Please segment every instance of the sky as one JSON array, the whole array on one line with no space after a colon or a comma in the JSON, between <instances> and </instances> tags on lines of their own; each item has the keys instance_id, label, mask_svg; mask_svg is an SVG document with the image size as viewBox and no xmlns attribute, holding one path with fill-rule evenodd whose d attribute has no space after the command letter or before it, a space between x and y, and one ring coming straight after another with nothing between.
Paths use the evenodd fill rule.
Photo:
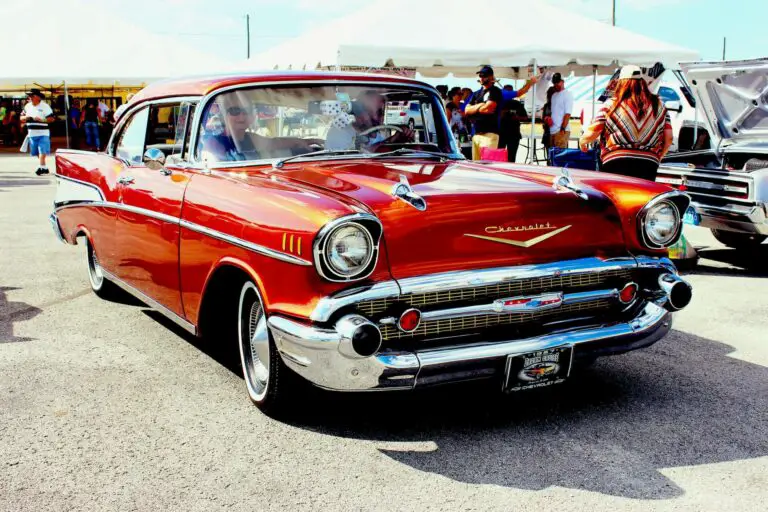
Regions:
<instances>
[{"instance_id":1,"label":"sky","mask_svg":"<svg viewBox=\"0 0 768 512\"><path fill-rule=\"evenodd\" d=\"M368 4L359 0L90 0L76 0L70 4L79 10L88 5L107 10L152 32L174 36L190 47L232 60L246 58L245 14L250 14L252 55L300 34L326 20L335 18ZM724 36L727 38L726 59L741 59L768 56L768 0L616 0L617 25L641 34L699 51L703 60L721 60ZM552 4L610 23L612 0L548 0ZM382 12L382 22L394 23L401 19L403 28L417 31L416 20L408 20L407 13L392 13ZM522 9L518 20L510 20L510 31L518 23L538 23L546 35L546 21L527 19ZM469 14L457 13L457 26L448 28L460 35L460 26ZM62 0L35 0L44 14L46 4ZM578 37L578 27L574 27L573 32L562 37ZM399 30L393 26L393 37L403 37ZM467 0L468 10L475 3Z\"/></svg>"}]
</instances>

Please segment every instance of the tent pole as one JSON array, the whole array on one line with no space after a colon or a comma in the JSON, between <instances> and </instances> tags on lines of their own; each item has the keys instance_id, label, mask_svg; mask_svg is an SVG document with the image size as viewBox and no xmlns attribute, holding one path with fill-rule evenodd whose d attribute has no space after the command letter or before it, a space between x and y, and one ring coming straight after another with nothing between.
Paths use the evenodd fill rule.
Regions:
<instances>
[{"instance_id":1,"label":"tent pole","mask_svg":"<svg viewBox=\"0 0 768 512\"><path fill-rule=\"evenodd\" d=\"M69 105L68 90L66 81L64 81L64 99L65 121L65 130L67 149L70 149L69 120Z\"/></svg>"},{"instance_id":2,"label":"tent pole","mask_svg":"<svg viewBox=\"0 0 768 512\"><path fill-rule=\"evenodd\" d=\"M535 157L535 132L536 110L536 88L538 84L534 83L531 90L532 97L531 110L532 108L531 117L531 126L529 144L529 151L530 157L528 163L534 163ZM532 76L536 76L537 69L536 60L537 59L533 59L533 69Z\"/></svg>"},{"instance_id":3,"label":"tent pole","mask_svg":"<svg viewBox=\"0 0 768 512\"><path fill-rule=\"evenodd\" d=\"M596 83L597 71L597 67L595 64L593 67L593 74L592 101L591 114L591 118L593 121L595 117L596 95ZM581 128L584 129L584 127Z\"/></svg>"}]
</instances>

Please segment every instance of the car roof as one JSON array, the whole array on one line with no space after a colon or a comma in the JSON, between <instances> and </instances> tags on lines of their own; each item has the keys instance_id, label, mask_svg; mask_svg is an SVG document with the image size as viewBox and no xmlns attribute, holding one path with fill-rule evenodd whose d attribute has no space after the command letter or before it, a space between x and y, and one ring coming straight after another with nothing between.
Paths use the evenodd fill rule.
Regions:
<instances>
[{"instance_id":1,"label":"car roof","mask_svg":"<svg viewBox=\"0 0 768 512\"><path fill-rule=\"evenodd\" d=\"M226 74L213 74L167 79L152 83L140 91L132 98L130 103L135 103L177 96L203 96L216 90L230 86L271 82L328 81L367 81L411 85L432 86L417 80L399 76L378 74L320 71L270 71L266 72L232 73Z\"/></svg>"}]
</instances>

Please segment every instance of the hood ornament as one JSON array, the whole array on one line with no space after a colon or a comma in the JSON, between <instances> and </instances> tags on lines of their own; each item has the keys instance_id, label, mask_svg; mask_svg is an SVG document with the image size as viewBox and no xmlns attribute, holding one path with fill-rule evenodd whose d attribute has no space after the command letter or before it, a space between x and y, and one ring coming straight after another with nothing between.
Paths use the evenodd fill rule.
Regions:
<instances>
[{"instance_id":1,"label":"hood ornament","mask_svg":"<svg viewBox=\"0 0 768 512\"><path fill-rule=\"evenodd\" d=\"M567 168L563 167L561 170L561 175L554 178L553 183L553 189L557 192L571 191L583 200L588 200L588 195L575 185Z\"/></svg>"},{"instance_id":2,"label":"hood ornament","mask_svg":"<svg viewBox=\"0 0 768 512\"><path fill-rule=\"evenodd\" d=\"M392 190L392 195L404 201L420 211L425 211L427 207L426 201L412 189L406 176L401 174L399 183L395 184Z\"/></svg>"}]
</instances>

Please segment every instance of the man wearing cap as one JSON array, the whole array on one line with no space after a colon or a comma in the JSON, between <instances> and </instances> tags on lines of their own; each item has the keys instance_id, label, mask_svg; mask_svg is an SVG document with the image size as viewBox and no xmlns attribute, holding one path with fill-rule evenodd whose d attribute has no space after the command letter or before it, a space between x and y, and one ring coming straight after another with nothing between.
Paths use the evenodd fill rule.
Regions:
<instances>
[{"instance_id":1,"label":"man wearing cap","mask_svg":"<svg viewBox=\"0 0 768 512\"><path fill-rule=\"evenodd\" d=\"M495 85L496 81L492 67L485 65L477 72L482 88L473 94L465 111L465 115L473 123L475 134L472 138L472 160L480 160L481 147L498 148L500 127L500 116L503 97L502 90ZM523 95L537 80L534 76L513 96Z\"/></svg>"},{"instance_id":2,"label":"man wearing cap","mask_svg":"<svg viewBox=\"0 0 768 512\"><path fill-rule=\"evenodd\" d=\"M565 89L565 84L560 73L555 73L552 78L552 83L555 91L551 100L551 113L552 124L550 127L551 147L567 148L570 136L570 128L569 123L573 108L574 101L571 92Z\"/></svg>"},{"instance_id":3,"label":"man wearing cap","mask_svg":"<svg viewBox=\"0 0 768 512\"><path fill-rule=\"evenodd\" d=\"M46 163L46 157L50 152L51 147L50 140L50 132L48 124L54 120L53 113L51 107L43 101L43 94L37 89L32 89L27 95L30 100L24 107L20 121L25 123L28 131L27 137L31 155L39 157L39 166L35 173L39 176L49 173Z\"/></svg>"}]
</instances>

